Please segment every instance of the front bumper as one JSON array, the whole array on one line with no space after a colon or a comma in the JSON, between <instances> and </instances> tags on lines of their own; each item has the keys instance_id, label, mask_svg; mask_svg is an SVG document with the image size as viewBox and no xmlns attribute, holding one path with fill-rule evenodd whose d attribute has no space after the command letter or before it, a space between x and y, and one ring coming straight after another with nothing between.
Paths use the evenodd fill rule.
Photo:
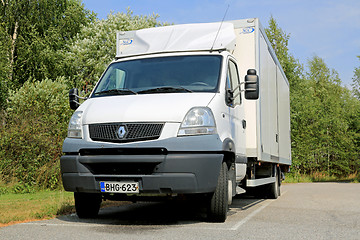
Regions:
<instances>
[{"instance_id":1,"label":"front bumper","mask_svg":"<svg viewBox=\"0 0 360 240\"><path fill-rule=\"evenodd\" d=\"M63 183L65 190L76 192L87 192L100 193L100 181L138 181L140 193L149 193L153 194L170 193L186 194L214 192L216 187L223 157L222 152L168 152L166 150L157 149L149 152L149 149L136 149L136 154L132 151L123 151L120 147L119 149L124 154L114 154L114 150L109 154L86 154L68 155L62 156L60 161Z\"/></svg>"}]
</instances>

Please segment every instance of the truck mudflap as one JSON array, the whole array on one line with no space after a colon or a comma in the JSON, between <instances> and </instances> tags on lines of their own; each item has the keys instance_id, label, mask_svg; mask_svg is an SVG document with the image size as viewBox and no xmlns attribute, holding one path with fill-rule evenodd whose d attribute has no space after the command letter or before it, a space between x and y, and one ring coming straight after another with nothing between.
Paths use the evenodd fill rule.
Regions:
<instances>
[{"instance_id":1,"label":"truck mudflap","mask_svg":"<svg viewBox=\"0 0 360 240\"><path fill-rule=\"evenodd\" d=\"M134 182L138 183L139 189L139 193L154 193L152 194L170 193L189 194L214 192L217 185L217 181L223 159L223 153L195 152L179 152L175 153L171 153L152 155L90 155L86 156L78 155L68 155L62 156L60 162L64 188L68 191L81 192L97 193L101 192L100 186L100 182Z\"/></svg>"}]
</instances>

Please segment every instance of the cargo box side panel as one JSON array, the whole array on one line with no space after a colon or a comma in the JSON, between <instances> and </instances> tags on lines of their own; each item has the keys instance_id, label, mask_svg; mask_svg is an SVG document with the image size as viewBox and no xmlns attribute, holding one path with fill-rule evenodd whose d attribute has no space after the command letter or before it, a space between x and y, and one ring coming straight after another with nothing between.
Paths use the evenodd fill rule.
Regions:
<instances>
[{"instance_id":1,"label":"cargo box side panel","mask_svg":"<svg viewBox=\"0 0 360 240\"><path fill-rule=\"evenodd\" d=\"M269 121L270 128L268 130L268 137L265 141L270 145L270 159L274 161L278 161L279 152L278 133L278 102L277 97L278 99L277 90L277 67L275 62L272 56L269 53L267 56L268 66L268 70L269 70L267 79L268 83L268 97L267 101L262 104L267 105L268 114L269 119L262 119L262 121ZM262 143L265 144L265 142Z\"/></svg>"},{"instance_id":2,"label":"cargo box side panel","mask_svg":"<svg viewBox=\"0 0 360 240\"><path fill-rule=\"evenodd\" d=\"M260 56L260 72L259 76L260 86L260 95L259 104L260 116L257 121L260 121L260 127L259 136L260 141L258 151L258 159L264 161L278 162L279 158L278 127L278 111L277 88L277 67L275 59L270 52L264 36L260 32L260 43L259 48Z\"/></svg>"},{"instance_id":3,"label":"cargo box side panel","mask_svg":"<svg viewBox=\"0 0 360 240\"><path fill-rule=\"evenodd\" d=\"M291 147L290 124L290 106L289 91L289 87L288 83L285 79L280 69L277 67L277 75L278 97L278 111L279 115L278 119L279 133L279 163L289 165L291 165Z\"/></svg>"},{"instance_id":4,"label":"cargo box side panel","mask_svg":"<svg viewBox=\"0 0 360 240\"><path fill-rule=\"evenodd\" d=\"M260 114L257 120L258 120L260 125L259 134L259 141L258 158L262 160L269 160L271 148L270 144L268 144L270 137L270 132L271 124L270 120L269 97L270 95L269 90L270 84L269 79L271 76L270 71L271 66L269 65L269 61L270 57L268 52L266 43L262 35L260 35L260 43L259 47L260 47L259 51L260 55L259 78L259 85L260 91L259 100L259 110Z\"/></svg>"}]
</instances>

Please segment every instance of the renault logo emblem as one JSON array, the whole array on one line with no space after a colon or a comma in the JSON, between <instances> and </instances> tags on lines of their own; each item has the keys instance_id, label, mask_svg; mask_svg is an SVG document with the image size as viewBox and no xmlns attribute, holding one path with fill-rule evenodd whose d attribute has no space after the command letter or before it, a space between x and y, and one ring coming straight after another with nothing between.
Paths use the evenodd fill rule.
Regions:
<instances>
[{"instance_id":1,"label":"renault logo emblem","mask_svg":"<svg viewBox=\"0 0 360 240\"><path fill-rule=\"evenodd\" d=\"M126 133L126 131L125 126L120 126L117 132L119 138L122 139L123 139Z\"/></svg>"}]
</instances>

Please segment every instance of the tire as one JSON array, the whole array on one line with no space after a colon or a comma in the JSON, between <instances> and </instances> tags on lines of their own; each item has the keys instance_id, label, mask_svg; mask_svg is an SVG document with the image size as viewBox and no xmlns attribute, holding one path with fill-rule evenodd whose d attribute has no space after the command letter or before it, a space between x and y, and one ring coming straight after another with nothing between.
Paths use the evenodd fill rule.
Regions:
<instances>
[{"instance_id":1,"label":"tire","mask_svg":"<svg viewBox=\"0 0 360 240\"><path fill-rule=\"evenodd\" d=\"M269 185L268 198L273 199L277 199L280 195L280 177L279 170L277 167L275 170L275 182L270 184Z\"/></svg>"},{"instance_id":2,"label":"tire","mask_svg":"<svg viewBox=\"0 0 360 240\"><path fill-rule=\"evenodd\" d=\"M79 218L93 218L97 217L100 208L101 202L102 201L101 194L91 193L84 193L74 192L75 206L76 212Z\"/></svg>"},{"instance_id":3,"label":"tire","mask_svg":"<svg viewBox=\"0 0 360 240\"><path fill-rule=\"evenodd\" d=\"M208 220L212 222L225 222L226 218L227 218L228 206L228 170L225 161L222 165L219 176L217 186L214 193L212 195L209 203L208 210Z\"/></svg>"}]
</instances>

